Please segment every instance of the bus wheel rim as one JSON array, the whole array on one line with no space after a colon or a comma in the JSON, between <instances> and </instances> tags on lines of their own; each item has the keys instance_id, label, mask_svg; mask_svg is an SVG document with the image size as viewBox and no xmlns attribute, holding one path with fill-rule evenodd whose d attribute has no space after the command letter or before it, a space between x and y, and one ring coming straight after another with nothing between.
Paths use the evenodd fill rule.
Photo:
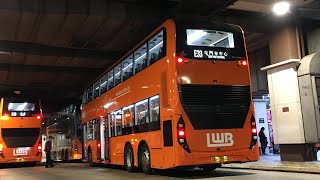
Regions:
<instances>
[{"instance_id":1,"label":"bus wheel rim","mask_svg":"<svg viewBox=\"0 0 320 180\"><path fill-rule=\"evenodd\" d=\"M127 153L126 158L127 166L130 167L132 166L132 162L131 164L132 158L132 153L130 149L129 149Z\"/></svg>"},{"instance_id":2,"label":"bus wheel rim","mask_svg":"<svg viewBox=\"0 0 320 180\"><path fill-rule=\"evenodd\" d=\"M143 152L142 155L142 162L145 169L149 167L149 163L150 157L149 158L149 153L147 150Z\"/></svg>"}]
</instances>

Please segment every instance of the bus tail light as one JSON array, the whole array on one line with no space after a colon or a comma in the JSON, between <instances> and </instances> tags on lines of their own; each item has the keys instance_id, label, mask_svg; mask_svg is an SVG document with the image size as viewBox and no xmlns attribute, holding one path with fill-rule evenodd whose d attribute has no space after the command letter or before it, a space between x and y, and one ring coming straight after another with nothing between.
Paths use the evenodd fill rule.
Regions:
<instances>
[{"instance_id":1,"label":"bus tail light","mask_svg":"<svg viewBox=\"0 0 320 180\"><path fill-rule=\"evenodd\" d=\"M182 147L184 149L189 153L191 153L190 149L187 143L186 138L185 124L183 119L181 115L177 125L177 132L178 142Z\"/></svg>"},{"instance_id":2,"label":"bus tail light","mask_svg":"<svg viewBox=\"0 0 320 180\"><path fill-rule=\"evenodd\" d=\"M98 141L97 146L97 160L101 160L101 145L100 141Z\"/></svg>"},{"instance_id":3,"label":"bus tail light","mask_svg":"<svg viewBox=\"0 0 320 180\"><path fill-rule=\"evenodd\" d=\"M185 136L185 131L183 130L179 130L178 134L179 136L179 138L181 138Z\"/></svg>"},{"instance_id":4,"label":"bus tail light","mask_svg":"<svg viewBox=\"0 0 320 180\"><path fill-rule=\"evenodd\" d=\"M38 143L37 150L38 150L36 154L37 157L41 152L42 154L42 138L40 138Z\"/></svg>"},{"instance_id":5,"label":"bus tail light","mask_svg":"<svg viewBox=\"0 0 320 180\"><path fill-rule=\"evenodd\" d=\"M38 144L37 149L38 150L36 154L37 157L40 153L41 155L42 149L42 145L40 144Z\"/></svg>"},{"instance_id":6,"label":"bus tail light","mask_svg":"<svg viewBox=\"0 0 320 180\"><path fill-rule=\"evenodd\" d=\"M256 145L258 137L257 135L257 131L255 119L252 115L251 120L251 133L252 137L250 145L250 149L251 149Z\"/></svg>"},{"instance_id":7,"label":"bus tail light","mask_svg":"<svg viewBox=\"0 0 320 180\"><path fill-rule=\"evenodd\" d=\"M183 57L179 56L178 57L177 55L176 60L178 64L186 63L189 61Z\"/></svg>"},{"instance_id":8,"label":"bus tail light","mask_svg":"<svg viewBox=\"0 0 320 180\"><path fill-rule=\"evenodd\" d=\"M9 115L5 114L4 113L1 117L1 120L9 120Z\"/></svg>"},{"instance_id":9,"label":"bus tail light","mask_svg":"<svg viewBox=\"0 0 320 180\"><path fill-rule=\"evenodd\" d=\"M38 114L37 116L36 114L36 119L38 120L42 120L42 116Z\"/></svg>"},{"instance_id":10,"label":"bus tail light","mask_svg":"<svg viewBox=\"0 0 320 180\"><path fill-rule=\"evenodd\" d=\"M4 158L3 151L3 144L0 144L0 156Z\"/></svg>"},{"instance_id":11,"label":"bus tail light","mask_svg":"<svg viewBox=\"0 0 320 180\"><path fill-rule=\"evenodd\" d=\"M78 143L76 141L74 144L74 151L77 152L78 150Z\"/></svg>"},{"instance_id":12,"label":"bus tail light","mask_svg":"<svg viewBox=\"0 0 320 180\"><path fill-rule=\"evenodd\" d=\"M40 143L38 146L38 150L40 153L42 149L42 145Z\"/></svg>"},{"instance_id":13,"label":"bus tail light","mask_svg":"<svg viewBox=\"0 0 320 180\"><path fill-rule=\"evenodd\" d=\"M240 62L239 60L237 64L240 66L247 66L248 65L248 61L246 60L240 60Z\"/></svg>"}]
</instances>

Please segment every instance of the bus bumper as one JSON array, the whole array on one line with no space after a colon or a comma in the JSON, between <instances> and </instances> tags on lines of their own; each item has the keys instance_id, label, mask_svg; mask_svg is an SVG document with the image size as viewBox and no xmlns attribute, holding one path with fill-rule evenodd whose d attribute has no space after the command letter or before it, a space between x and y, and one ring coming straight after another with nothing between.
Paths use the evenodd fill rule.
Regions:
<instances>
[{"instance_id":1,"label":"bus bumper","mask_svg":"<svg viewBox=\"0 0 320 180\"><path fill-rule=\"evenodd\" d=\"M0 156L0 163L17 163L32 162L40 162L42 157L41 155L35 156L19 157L7 157L4 155L5 156Z\"/></svg>"},{"instance_id":2,"label":"bus bumper","mask_svg":"<svg viewBox=\"0 0 320 180\"><path fill-rule=\"evenodd\" d=\"M190 166L195 165L193 166L204 165L220 164L235 163L242 163L255 161L259 160L259 156L258 147L257 149L256 147L252 149L228 151L222 152L195 152L187 153L186 151L182 152L182 155L177 156L182 158L177 158L177 161L176 166Z\"/></svg>"}]
</instances>

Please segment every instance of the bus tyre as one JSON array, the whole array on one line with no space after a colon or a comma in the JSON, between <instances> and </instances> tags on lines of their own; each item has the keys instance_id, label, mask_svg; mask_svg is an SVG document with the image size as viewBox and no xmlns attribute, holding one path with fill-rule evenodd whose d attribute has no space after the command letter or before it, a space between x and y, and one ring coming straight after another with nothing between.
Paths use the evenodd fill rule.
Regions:
<instances>
[{"instance_id":1,"label":"bus tyre","mask_svg":"<svg viewBox=\"0 0 320 180\"><path fill-rule=\"evenodd\" d=\"M128 172L134 172L134 156L132 147L130 144L125 146L124 162L125 167Z\"/></svg>"},{"instance_id":2,"label":"bus tyre","mask_svg":"<svg viewBox=\"0 0 320 180\"><path fill-rule=\"evenodd\" d=\"M92 161L92 152L90 148L88 151L88 163L90 167L94 167L94 163Z\"/></svg>"},{"instance_id":3,"label":"bus tyre","mask_svg":"<svg viewBox=\"0 0 320 180\"><path fill-rule=\"evenodd\" d=\"M212 165L204 165L206 166L201 166L201 170L202 169L207 172L215 170L217 167L218 166Z\"/></svg>"},{"instance_id":4,"label":"bus tyre","mask_svg":"<svg viewBox=\"0 0 320 180\"><path fill-rule=\"evenodd\" d=\"M150 174L152 172L150 160L150 152L147 145L145 143L141 148L139 157L140 161L140 166L142 170L142 172L147 173L145 174Z\"/></svg>"},{"instance_id":5,"label":"bus tyre","mask_svg":"<svg viewBox=\"0 0 320 180\"><path fill-rule=\"evenodd\" d=\"M65 159L63 158L65 157L64 153L65 155L64 150L62 150L61 153L61 160L63 163Z\"/></svg>"},{"instance_id":6,"label":"bus tyre","mask_svg":"<svg viewBox=\"0 0 320 180\"><path fill-rule=\"evenodd\" d=\"M65 162L68 162L69 158L68 150L66 148L65 153Z\"/></svg>"},{"instance_id":7,"label":"bus tyre","mask_svg":"<svg viewBox=\"0 0 320 180\"><path fill-rule=\"evenodd\" d=\"M33 167L37 165L37 162L29 162L25 164L27 165L25 166L29 167Z\"/></svg>"}]
</instances>

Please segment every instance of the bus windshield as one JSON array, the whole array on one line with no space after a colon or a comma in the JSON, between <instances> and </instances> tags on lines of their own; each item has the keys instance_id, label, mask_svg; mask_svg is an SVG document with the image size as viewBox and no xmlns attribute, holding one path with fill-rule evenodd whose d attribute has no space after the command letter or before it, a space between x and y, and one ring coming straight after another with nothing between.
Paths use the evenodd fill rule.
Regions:
<instances>
[{"instance_id":1,"label":"bus windshield","mask_svg":"<svg viewBox=\"0 0 320 180\"><path fill-rule=\"evenodd\" d=\"M30 103L26 102L22 103L12 103L12 102L8 104L8 111L12 112L13 111L19 111L17 112L24 111L35 111L35 103Z\"/></svg>"},{"instance_id":2,"label":"bus windshield","mask_svg":"<svg viewBox=\"0 0 320 180\"><path fill-rule=\"evenodd\" d=\"M187 37L187 44L193 46L199 46L214 47L229 48L233 48L235 47L234 42L234 38L233 33L229 32L212 30L191 29L190 29L186 29Z\"/></svg>"}]
</instances>

